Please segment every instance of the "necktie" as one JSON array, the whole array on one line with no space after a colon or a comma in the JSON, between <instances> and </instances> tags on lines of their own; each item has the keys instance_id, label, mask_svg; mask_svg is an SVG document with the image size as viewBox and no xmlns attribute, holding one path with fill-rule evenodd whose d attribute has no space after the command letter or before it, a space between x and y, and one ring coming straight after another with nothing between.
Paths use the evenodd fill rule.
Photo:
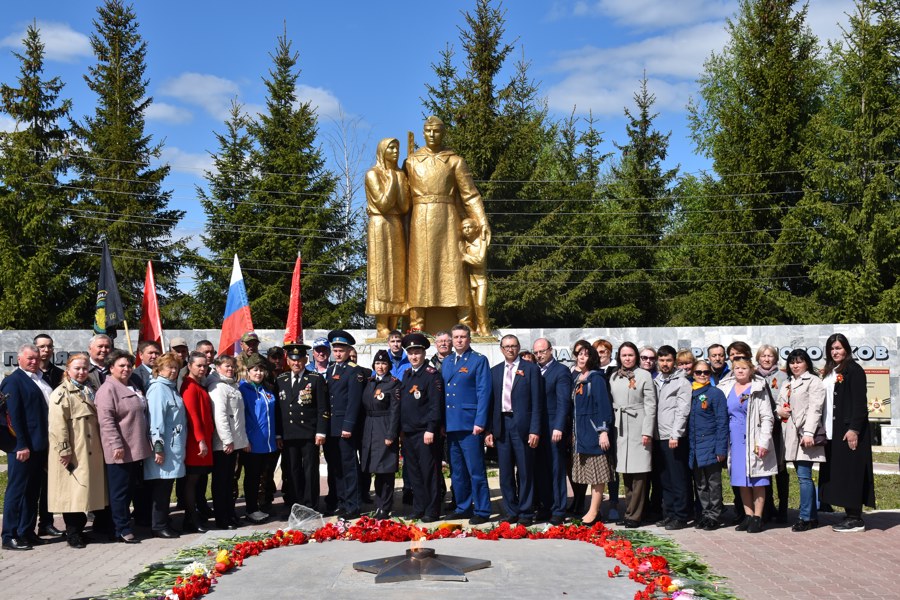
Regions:
<instances>
[{"instance_id":1,"label":"necktie","mask_svg":"<svg viewBox=\"0 0 900 600\"><path fill-rule=\"evenodd\" d=\"M295 391L299 388L300 380L300 376L299 374L295 374L293 378L293 386L292 386Z\"/></svg>"},{"instance_id":2,"label":"necktie","mask_svg":"<svg viewBox=\"0 0 900 600\"><path fill-rule=\"evenodd\" d=\"M515 373L514 371L514 363L507 363L504 379L502 398L502 412L512 412L511 393Z\"/></svg>"}]
</instances>

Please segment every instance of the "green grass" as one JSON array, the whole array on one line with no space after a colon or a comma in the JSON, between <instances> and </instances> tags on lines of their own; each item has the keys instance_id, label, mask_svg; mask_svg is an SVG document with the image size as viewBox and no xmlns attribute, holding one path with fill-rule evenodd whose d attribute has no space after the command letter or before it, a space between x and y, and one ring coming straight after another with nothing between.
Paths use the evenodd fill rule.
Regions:
<instances>
[{"instance_id":1,"label":"green grass","mask_svg":"<svg viewBox=\"0 0 900 600\"><path fill-rule=\"evenodd\" d=\"M0 464L7 464L8 461L6 452L5 454L4 452L1 456L0 454Z\"/></svg>"},{"instance_id":2,"label":"green grass","mask_svg":"<svg viewBox=\"0 0 900 600\"><path fill-rule=\"evenodd\" d=\"M8 475L5 471L0 473L0 506L2 506L3 499L5 495L5 491L7 486L7 479Z\"/></svg>"},{"instance_id":3,"label":"green grass","mask_svg":"<svg viewBox=\"0 0 900 600\"><path fill-rule=\"evenodd\" d=\"M883 475L875 474L874 478L877 509L882 510L891 510L900 509L900 478L896 475ZM799 483L794 469L788 469L790 485L789 494L789 508L797 509L800 505L799 494ZM727 469L723 469L723 497L726 507L733 503L733 494ZM813 470L813 481L818 483L818 472Z\"/></svg>"},{"instance_id":4,"label":"green grass","mask_svg":"<svg viewBox=\"0 0 900 600\"><path fill-rule=\"evenodd\" d=\"M896 452L877 452L873 454L873 461L876 463L882 463L886 464L897 465L900 458L900 453Z\"/></svg>"}]
</instances>

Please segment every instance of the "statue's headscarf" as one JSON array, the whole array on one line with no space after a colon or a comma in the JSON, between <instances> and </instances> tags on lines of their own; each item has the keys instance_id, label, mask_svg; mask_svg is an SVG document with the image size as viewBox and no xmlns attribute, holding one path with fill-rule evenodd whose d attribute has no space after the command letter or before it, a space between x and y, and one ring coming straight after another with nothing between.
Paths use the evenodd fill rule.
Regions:
<instances>
[{"instance_id":1,"label":"statue's headscarf","mask_svg":"<svg viewBox=\"0 0 900 600\"><path fill-rule=\"evenodd\" d=\"M385 162L384 157L387 148L391 142L397 142L399 148L399 140L395 138L384 138L378 143L376 151L376 166L381 170L385 171L389 170Z\"/></svg>"}]
</instances>

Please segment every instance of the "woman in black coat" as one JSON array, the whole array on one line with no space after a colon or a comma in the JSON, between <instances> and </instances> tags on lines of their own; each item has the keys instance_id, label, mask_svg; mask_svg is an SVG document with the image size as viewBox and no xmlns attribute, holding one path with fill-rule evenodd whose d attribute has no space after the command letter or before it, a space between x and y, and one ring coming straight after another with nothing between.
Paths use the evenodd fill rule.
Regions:
<instances>
[{"instance_id":1,"label":"woman in black coat","mask_svg":"<svg viewBox=\"0 0 900 600\"><path fill-rule=\"evenodd\" d=\"M820 472L820 502L845 507L846 518L832 529L837 532L864 531L865 525L861 517L863 505L875 508L875 502L871 432L868 420L866 374L862 367L853 359L850 343L844 335L838 333L829 337L826 344L826 362L823 372L823 380L826 390L825 422L830 441L826 444L826 460Z\"/></svg>"},{"instance_id":2,"label":"woman in black coat","mask_svg":"<svg viewBox=\"0 0 900 600\"><path fill-rule=\"evenodd\" d=\"M360 454L360 464L362 472L375 474L376 507L375 518L386 518L390 516L393 500L395 474L399 469L398 440L400 428L400 396L401 382L390 375L391 362L386 350L380 350L375 355L373 367L375 374L369 380L363 393L362 403L365 414Z\"/></svg>"}]
</instances>

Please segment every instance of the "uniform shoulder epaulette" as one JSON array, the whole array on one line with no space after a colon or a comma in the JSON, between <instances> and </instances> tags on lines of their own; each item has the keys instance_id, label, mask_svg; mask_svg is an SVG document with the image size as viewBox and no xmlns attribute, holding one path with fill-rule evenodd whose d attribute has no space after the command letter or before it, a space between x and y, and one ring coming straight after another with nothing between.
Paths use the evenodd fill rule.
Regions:
<instances>
[{"instance_id":1,"label":"uniform shoulder epaulette","mask_svg":"<svg viewBox=\"0 0 900 600\"><path fill-rule=\"evenodd\" d=\"M479 357L483 357L484 355L477 351L473 349L471 349L471 352L473 356Z\"/></svg>"},{"instance_id":2,"label":"uniform shoulder epaulette","mask_svg":"<svg viewBox=\"0 0 900 600\"><path fill-rule=\"evenodd\" d=\"M357 367L358 365L358 364L352 361L348 361L348 366L353 367Z\"/></svg>"},{"instance_id":3,"label":"uniform shoulder epaulette","mask_svg":"<svg viewBox=\"0 0 900 600\"><path fill-rule=\"evenodd\" d=\"M313 377L320 377L321 375L320 373L316 371L312 371L306 370L305 372L308 376Z\"/></svg>"},{"instance_id":4,"label":"uniform shoulder epaulette","mask_svg":"<svg viewBox=\"0 0 900 600\"><path fill-rule=\"evenodd\" d=\"M290 371L283 373L279 374L276 378L278 380L289 380L292 374Z\"/></svg>"},{"instance_id":5,"label":"uniform shoulder epaulette","mask_svg":"<svg viewBox=\"0 0 900 600\"><path fill-rule=\"evenodd\" d=\"M438 370L431 366L427 366L426 368L426 372L431 373L436 373L437 371Z\"/></svg>"}]
</instances>

